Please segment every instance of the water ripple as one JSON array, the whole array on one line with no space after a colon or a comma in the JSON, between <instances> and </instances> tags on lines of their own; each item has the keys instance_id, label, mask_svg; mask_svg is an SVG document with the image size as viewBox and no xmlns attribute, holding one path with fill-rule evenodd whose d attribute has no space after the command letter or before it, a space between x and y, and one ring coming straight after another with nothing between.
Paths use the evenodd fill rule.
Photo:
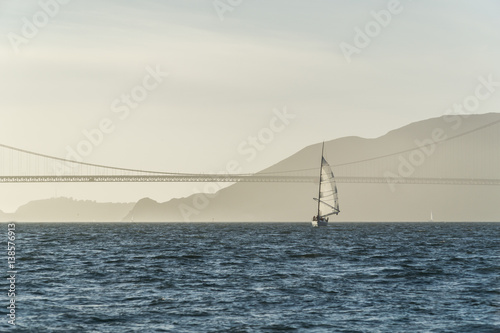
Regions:
<instances>
[{"instance_id":1,"label":"water ripple","mask_svg":"<svg viewBox=\"0 0 500 333\"><path fill-rule=\"evenodd\" d=\"M499 270L500 224L490 223L414 223L332 224L329 228L312 229L309 224L184 224L180 223L66 224L20 224L17 247L18 275L18 329L29 332L374 332L416 331L435 332L500 332L498 316L500 305Z\"/></svg>"}]
</instances>

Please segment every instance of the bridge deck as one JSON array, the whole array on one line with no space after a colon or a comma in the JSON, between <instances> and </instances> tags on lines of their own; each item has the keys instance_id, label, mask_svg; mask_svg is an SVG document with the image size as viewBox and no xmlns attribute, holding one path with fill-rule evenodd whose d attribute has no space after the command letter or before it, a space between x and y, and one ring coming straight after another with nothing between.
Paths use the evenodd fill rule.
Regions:
<instances>
[{"instance_id":1,"label":"bridge deck","mask_svg":"<svg viewBox=\"0 0 500 333\"><path fill-rule=\"evenodd\" d=\"M239 182L275 182L298 183L314 183L318 181L317 177L305 176L287 176L245 175L120 175L86 175L81 176L0 176L0 183L19 183L72 182L178 182L228 182L232 183ZM402 184L430 184L453 185L500 185L500 179L446 178L420 178L402 177L396 178L374 177L344 177L340 176L335 178L338 183L379 183Z\"/></svg>"}]
</instances>

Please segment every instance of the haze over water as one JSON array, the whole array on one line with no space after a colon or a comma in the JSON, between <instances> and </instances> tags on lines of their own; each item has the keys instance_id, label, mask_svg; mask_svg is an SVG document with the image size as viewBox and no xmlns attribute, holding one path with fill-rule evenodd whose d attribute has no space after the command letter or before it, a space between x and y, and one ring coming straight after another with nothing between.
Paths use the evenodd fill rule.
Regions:
<instances>
[{"instance_id":1,"label":"haze over water","mask_svg":"<svg viewBox=\"0 0 500 333\"><path fill-rule=\"evenodd\" d=\"M499 0L474 1L224 0L198 1L120 0L7 0L0 2L0 221L15 221L15 251L4 241L4 301L0 307L0 332L395 332L499 332L499 270L500 214L500 141ZM231 186L190 182L207 174L255 174L293 175L301 169L318 177L320 143L325 141L325 155L337 178L341 214L327 228L313 229L308 222L317 209L313 197L320 193L316 183L237 182ZM154 174L192 175L188 182L114 182L133 174L144 176L144 169ZM468 221L463 223L398 223L404 221L427 221L432 213L434 221ZM8 326L6 313L16 316L17 329ZM8 269L9 258L15 259L15 281ZM84 221L132 221L136 223L88 223ZM3 235L14 239L13 230L7 224ZM190 223L213 220L250 223ZM15 287L16 297L6 292ZM255 221L289 222L276 224ZM353 221L380 221L368 224Z\"/></svg>"},{"instance_id":2,"label":"haze over water","mask_svg":"<svg viewBox=\"0 0 500 333\"><path fill-rule=\"evenodd\" d=\"M351 332L494 332L500 331L498 286L500 223L333 223L327 228L311 228L310 223L257 223L201 224L187 223L43 224L17 223L18 299L18 328L34 332Z\"/></svg>"}]
</instances>

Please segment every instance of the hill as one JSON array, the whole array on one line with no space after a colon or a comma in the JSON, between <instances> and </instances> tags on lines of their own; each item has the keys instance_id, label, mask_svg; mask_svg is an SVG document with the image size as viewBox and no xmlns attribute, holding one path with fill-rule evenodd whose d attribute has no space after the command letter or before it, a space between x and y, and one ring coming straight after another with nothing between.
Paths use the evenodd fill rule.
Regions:
<instances>
[{"instance_id":1,"label":"hill","mask_svg":"<svg viewBox=\"0 0 500 333\"><path fill-rule=\"evenodd\" d=\"M500 208L497 203L500 196L500 186L432 185L393 185L391 179L398 177L440 177L444 178L465 177L500 178L500 162L498 157L500 113L468 116L447 116L420 121L392 131L381 137L373 139L354 137L339 138L325 143L326 154L336 176L348 176L360 174L386 178L388 183L382 184L361 183L357 184L343 183L338 184L341 213L335 220L340 221L427 221L432 210L436 221L500 221ZM149 199L140 200L124 220L150 221L309 221L315 211L314 198L318 185L310 183L237 183L212 195L196 194L189 197L159 203ZM270 173L294 170L307 170L300 173L316 174L318 167L321 149L319 143L305 148L260 173ZM375 157L407 151L380 159ZM357 164L350 162L368 160Z\"/></svg>"},{"instance_id":2,"label":"hill","mask_svg":"<svg viewBox=\"0 0 500 333\"><path fill-rule=\"evenodd\" d=\"M90 222L94 221L105 222L109 222L120 221L134 205L134 203L98 203L94 201L82 200L77 200L62 197L42 200L32 201L18 208L16 212L12 214L8 214L0 215L1 221L8 221L12 220L20 222Z\"/></svg>"}]
</instances>

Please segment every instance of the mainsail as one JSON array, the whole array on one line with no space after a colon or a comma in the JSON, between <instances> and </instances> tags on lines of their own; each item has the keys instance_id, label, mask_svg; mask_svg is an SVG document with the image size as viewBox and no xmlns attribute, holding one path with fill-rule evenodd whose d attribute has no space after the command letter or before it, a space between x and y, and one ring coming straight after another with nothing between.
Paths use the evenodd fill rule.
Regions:
<instances>
[{"instance_id":1,"label":"mainsail","mask_svg":"<svg viewBox=\"0 0 500 333\"><path fill-rule=\"evenodd\" d=\"M323 226L327 226L328 222L328 216L332 215L336 215L340 212L339 208L337 188L334 178L334 175L330 166L324 156L324 143L323 141L322 149L319 184L318 198L313 198L318 202L317 215L313 216L312 223L313 227Z\"/></svg>"},{"instance_id":2,"label":"mainsail","mask_svg":"<svg viewBox=\"0 0 500 333\"><path fill-rule=\"evenodd\" d=\"M319 189L318 212L319 217L326 217L334 214L336 215L340 212L338 199L337 188L334 178L334 175L330 166L324 157L322 157L321 168L320 185Z\"/></svg>"}]
</instances>

